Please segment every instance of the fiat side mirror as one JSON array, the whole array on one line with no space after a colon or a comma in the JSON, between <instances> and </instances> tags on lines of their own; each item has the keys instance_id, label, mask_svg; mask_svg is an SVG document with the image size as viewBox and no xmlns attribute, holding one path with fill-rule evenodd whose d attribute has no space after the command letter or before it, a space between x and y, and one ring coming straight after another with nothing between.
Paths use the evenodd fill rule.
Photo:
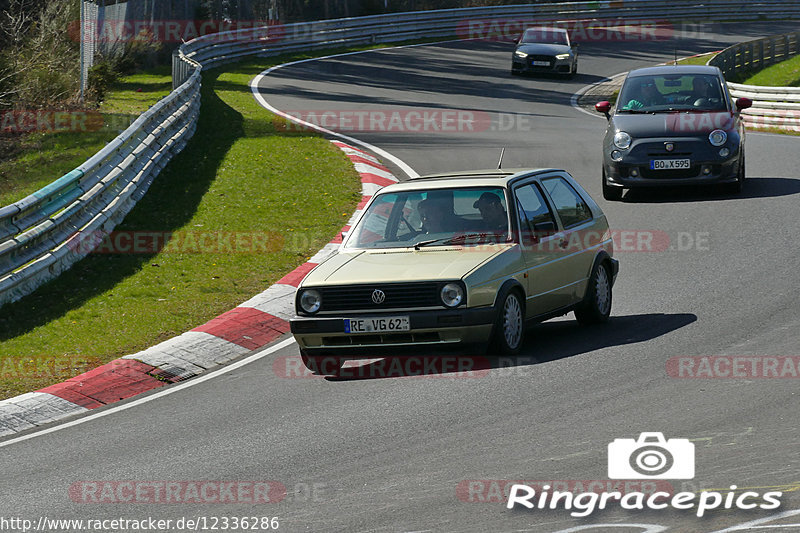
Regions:
<instances>
[{"instance_id":1,"label":"fiat side mirror","mask_svg":"<svg viewBox=\"0 0 800 533\"><path fill-rule=\"evenodd\" d=\"M608 101L601 101L595 104L595 110L600 113L603 113L608 120L610 117L609 113L611 108L611 103Z\"/></svg>"},{"instance_id":2,"label":"fiat side mirror","mask_svg":"<svg viewBox=\"0 0 800 533\"><path fill-rule=\"evenodd\" d=\"M742 111L743 110L751 107L753 103L753 102L750 98L742 97L736 100L735 104L738 111Z\"/></svg>"}]
</instances>

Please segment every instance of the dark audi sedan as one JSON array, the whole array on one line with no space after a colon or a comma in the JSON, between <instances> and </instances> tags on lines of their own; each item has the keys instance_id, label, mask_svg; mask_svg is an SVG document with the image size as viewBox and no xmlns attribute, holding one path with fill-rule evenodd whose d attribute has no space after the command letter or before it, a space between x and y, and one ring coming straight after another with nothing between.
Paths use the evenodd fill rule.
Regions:
<instances>
[{"instance_id":1,"label":"dark audi sedan","mask_svg":"<svg viewBox=\"0 0 800 533\"><path fill-rule=\"evenodd\" d=\"M517 45L512 55L511 73L515 75L526 73L556 73L571 76L577 72L577 64L578 56L575 44L571 43L567 31L561 28L551 27L532 27L526 29L517 41Z\"/></svg>"},{"instance_id":2,"label":"dark audi sedan","mask_svg":"<svg viewBox=\"0 0 800 533\"><path fill-rule=\"evenodd\" d=\"M603 143L602 192L606 200L619 200L625 188L690 185L719 184L731 193L741 191L745 178L745 131L739 112L753 104L748 98L732 99L722 74L718 67L669 65L639 69L629 72L619 93L615 109L606 101L596 103L595 108L609 119Z\"/></svg>"}]
</instances>

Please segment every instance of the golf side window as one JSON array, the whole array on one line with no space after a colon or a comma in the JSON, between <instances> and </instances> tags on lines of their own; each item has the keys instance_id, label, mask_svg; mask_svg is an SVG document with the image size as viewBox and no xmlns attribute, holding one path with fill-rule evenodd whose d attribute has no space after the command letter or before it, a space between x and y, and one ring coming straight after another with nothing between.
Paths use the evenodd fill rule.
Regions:
<instances>
[{"instance_id":1,"label":"golf side window","mask_svg":"<svg viewBox=\"0 0 800 533\"><path fill-rule=\"evenodd\" d=\"M564 230L576 226L592 220L591 210L583 199L565 179L560 177L547 178L542 180L542 184L549 195L562 222Z\"/></svg>"},{"instance_id":2,"label":"golf side window","mask_svg":"<svg viewBox=\"0 0 800 533\"><path fill-rule=\"evenodd\" d=\"M552 234L557 230L555 218L542 193L535 182L518 187L515 191L519 214L520 229L523 234L523 244L535 243L542 238Z\"/></svg>"}]
</instances>

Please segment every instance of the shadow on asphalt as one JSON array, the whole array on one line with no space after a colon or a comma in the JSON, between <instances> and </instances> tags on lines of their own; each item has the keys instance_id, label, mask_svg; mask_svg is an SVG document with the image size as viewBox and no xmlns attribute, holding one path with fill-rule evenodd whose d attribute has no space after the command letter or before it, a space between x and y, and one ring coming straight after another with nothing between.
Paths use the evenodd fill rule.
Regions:
<instances>
[{"instance_id":1,"label":"shadow on asphalt","mask_svg":"<svg viewBox=\"0 0 800 533\"><path fill-rule=\"evenodd\" d=\"M623 197L623 202L650 203L668 203L706 201L719 201L760 198L782 197L800 193L800 179L796 178L776 177L768 177L764 178L750 178L746 180L743 191L739 193L726 193L717 187L671 187L635 190L628 190Z\"/></svg>"},{"instance_id":2,"label":"shadow on asphalt","mask_svg":"<svg viewBox=\"0 0 800 533\"><path fill-rule=\"evenodd\" d=\"M549 363L562 359L610 347L645 342L684 327L696 321L698 316L690 313L667 314L653 313L640 315L612 316L607 324L588 326L581 326L574 320L563 320L555 322L546 322L527 328L526 339L520 356L501 356L491 353L483 353L478 349L428 351L383 357L377 354L373 356L363 355L361 359L370 358L366 364L347 362L337 375L328 375L324 378L330 382L383 379L406 377L483 377L493 370Z\"/></svg>"}]
</instances>

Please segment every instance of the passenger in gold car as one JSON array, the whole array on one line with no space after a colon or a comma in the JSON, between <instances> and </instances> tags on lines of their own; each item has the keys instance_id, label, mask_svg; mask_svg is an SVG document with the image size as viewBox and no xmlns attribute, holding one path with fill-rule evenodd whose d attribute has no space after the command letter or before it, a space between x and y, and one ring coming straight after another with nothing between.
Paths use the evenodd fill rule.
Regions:
<instances>
[{"instance_id":1,"label":"passenger in gold car","mask_svg":"<svg viewBox=\"0 0 800 533\"><path fill-rule=\"evenodd\" d=\"M489 231L498 232L505 232L508 228L508 223L506 211L503 207L499 196L490 192L485 192L474 202L473 207L479 210L484 223Z\"/></svg>"}]
</instances>

